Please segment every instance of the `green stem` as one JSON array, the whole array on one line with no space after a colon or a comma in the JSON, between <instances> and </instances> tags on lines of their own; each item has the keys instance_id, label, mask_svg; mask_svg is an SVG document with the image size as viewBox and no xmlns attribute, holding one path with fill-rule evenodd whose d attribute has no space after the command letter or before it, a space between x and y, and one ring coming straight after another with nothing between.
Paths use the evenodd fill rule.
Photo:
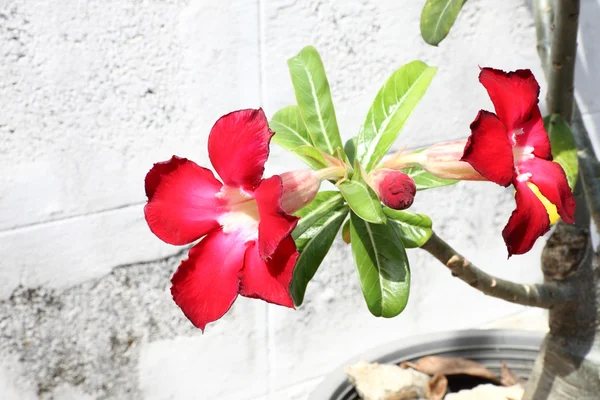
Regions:
<instances>
[{"instance_id":1,"label":"green stem","mask_svg":"<svg viewBox=\"0 0 600 400\"><path fill-rule=\"evenodd\" d=\"M561 114L566 121L570 124L573 110L574 90L574 79L577 36L580 5L580 0L557 0L556 3L554 25L554 33L552 40L550 58L551 63L546 66L548 81L548 92L547 96L548 110L550 114ZM543 13L539 18L548 18Z\"/></svg>"},{"instance_id":2,"label":"green stem","mask_svg":"<svg viewBox=\"0 0 600 400\"><path fill-rule=\"evenodd\" d=\"M552 3L552 0L536 0L534 3L534 18L537 36L537 43L536 45L539 57L541 61L544 72L547 74L551 51L552 26L554 15Z\"/></svg>"},{"instance_id":3,"label":"green stem","mask_svg":"<svg viewBox=\"0 0 600 400\"><path fill-rule=\"evenodd\" d=\"M317 177L322 181L332 179L337 180L345 176L346 172L345 168L341 166L335 166L317 170L316 173Z\"/></svg>"}]
</instances>

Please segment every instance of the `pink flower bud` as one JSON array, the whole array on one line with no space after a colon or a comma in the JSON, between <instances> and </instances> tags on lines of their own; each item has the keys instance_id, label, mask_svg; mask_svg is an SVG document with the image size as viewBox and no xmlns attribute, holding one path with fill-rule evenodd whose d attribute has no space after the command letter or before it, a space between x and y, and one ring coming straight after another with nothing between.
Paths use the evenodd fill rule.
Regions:
<instances>
[{"instance_id":1,"label":"pink flower bud","mask_svg":"<svg viewBox=\"0 0 600 400\"><path fill-rule=\"evenodd\" d=\"M304 207L314 199L318 192L320 185L320 180L319 176L315 171L309 170L297 170L280 174L283 186L283 192L281 201L282 209L287 213L292 214Z\"/></svg>"},{"instance_id":2,"label":"pink flower bud","mask_svg":"<svg viewBox=\"0 0 600 400\"><path fill-rule=\"evenodd\" d=\"M385 205L393 209L400 210L406 209L412 205L416 192L416 186L412 178L405 174L397 170L383 168L374 171L370 174L369 183L373 189L377 192L380 198Z\"/></svg>"},{"instance_id":3,"label":"pink flower bud","mask_svg":"<svg viewBox=\"0 0 600 400\"><path fill-rule=\"evenodd\" d=\"M461 161L467 141L467 139L436 144L422 151L414 151L400 154L385 162L383 166L398 169L417 165L439 178L458 180L474 180L478 181L487 179L480 174L467 162Z\"/></svg>"}]
</instances>

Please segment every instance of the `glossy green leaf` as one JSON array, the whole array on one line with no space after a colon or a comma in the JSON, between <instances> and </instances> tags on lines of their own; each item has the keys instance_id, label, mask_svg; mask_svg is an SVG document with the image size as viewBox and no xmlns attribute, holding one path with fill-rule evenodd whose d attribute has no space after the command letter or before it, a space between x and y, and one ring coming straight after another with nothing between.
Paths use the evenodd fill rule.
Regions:
<instances>
[{"instance_id":1,"label":"glossy green leaf","mask_svg":"<svg viewBox=\"0 0 600 400\"><path fill-rule=\"evenodd\" d=\"M328 154L334 155L336 148L343 149L329 85L323 64L319 54L315 48L310 45L301 50L298 55L288 60L288 65L292 80L298 106L313 143L316 147Z\"/></svg>"},{"instance_id":2,"label":"glossy green leaf","mask_svg":"<svg viewBox=\"0 0 600 400\"><path fill-rule=\"evenodd\" d=\"M327 162L319 150L311 146L303 145L290 150L294 154L303 160L307 165L316 170L324 168L328 166Z\"/></svg>"},{"instance_id":3,"label":"glossy green leaf","mask_svg":"<svg viewBox=\"0 0 600 400\"><path fill-rule=\"evenodd\" d=\"M358 215L365 220L377 224L381 224L385 222L385 218L380 201L376 193L365 183L352 180L346 180L337 186L351 209Z\"/></svg>"},{"instance_id":4,"label":"glossy green leaf","mask_svg":"<svg viewBox=\"0 0 600 400\"><path fill-rule=\"evenodd\" d=\"M359 276L363 294L370 312L374 315L388 318L396 316L404 310L408 300L410 288L410 272L408 259L396 224L390 221L385 224L371 224L363 220L355 214L351 212L351 245Z\"/></svg>"},{"instance_id":5,"label":"glossy green leaf","mask_svg":"<svg viewBox=\"0 0 600 400\"><path fill-rule=\"evenodd\" d=\"M300 146L313 146L313 144L308 133L308 130L302 118L299 108L296 106L288 106L276 112L273 116L269 124L270 128L276 133L271 140L287 150L292 150Z\"/></svg>"},{"instance_id":6,"label":"glossy green leaf","mask_svg":"<svg viewBox=\"0 0 600 400\"><path fill-rule=\"evenodd\" d=\"M341 206L344 201L343 197L338 191L323 191L318 193L313 201L294 214L300 218L292 234L292 238L297 239L314 224Z\"/></svg>"},{"instance_id":7,"label":"glossy green leaf","mask_svg":"<svg viewBox=\"0 0 600 400\"><path fill-rule=\"evenodd\" d=\"M559 163L565 172L570 189L574 190L578 174L578 164L576 143L571 130L560 114L555 114L544 118L544 123L550 139L552 151L553 161Z\"/></svg>"},{"instance_id":8,"label":"glossy green leaf","mask_svg":"<svg viewBox=\"0 0 600 400\"><path fill-rule=\"evenodd\" d=\"M356 150L356 145L357 137L355 136L350 139L346 142L344 146L344 150L348 159L348 160L351 165L353 164L355 160Z\"/></svg>"},{"instance_id":9,"label":"glossy green leaf","mask_svg":"<svg viewBox=\"0 0 600 400\"><path fill-rule=\"evenodd\" d=\"M366 118L360 129L356 143L356 157L368 172L375 166L375 162L385 154L396 139L409 116L425 93L437 70L420 61L414 61L405 65L393 73L380 90L367 114Z\"/></svg>"},{"instance_id":10,"label":"glossy green leaf","mask_svg":"<svg viewBox=\"0 0 600 400\"><path fill-rule=\"evenodd\" d=\"M426 171L422 168L418 166L403 169L403 172L412 177L415 183L417 190L423 190L456 184L459 181L439 178Z\"/></svg>"},{"instance_id":11,"label":"glossy green leaf","mask_svg":"<svg viewBox=\"0 0 600 400\"><path fill-rule=\"evenodd\" d=\"M385 222L385 217L379 197L369 185L364 180L362 175L363 171L359 162L355 159L354 171L351 179L343 181L337 185L339 189L352 211L365 220L377 224L381 224Z\"/></svg>"},{"instance_id":12,"label":"glossy green leaf","mask_svg":"<svg viewBox=\"0 0 600 400\"><path fill-rule=\"evenodd\" d=\"M308 283L312 279L330 248L340 228L348 213L348 206L342 206L341 208L326 216L310 227L298 240L301 244L301 253L296 263L290 289L294 303L297 307L302 304Z\"/></svg>"},{"instance_id":13,"label":"glossy green leaf","mask_svg":"<svg viewBox=\"0 0 600 400\"><path fill-rule=\"evenodd\" d=\"M425 42L431 45L436 46L446 37L453 25L460 11L466 0L427 0L421 14L420 26L421 34Z\"/></svg>"},{"instance_id":14,"label":"glossy green leaf","mask_svg":"<svg viewBox=\"0 0 600 400\"><path fill-rule=\"evenodd\" d=\"M400 238L403 243L405 248L415 248L420 247L432 236L432 222L430 218L423 214L418 214L402 210L394 210L387 207L382 208L388 219L397 225Z\"/></svg>"}]
</instances>

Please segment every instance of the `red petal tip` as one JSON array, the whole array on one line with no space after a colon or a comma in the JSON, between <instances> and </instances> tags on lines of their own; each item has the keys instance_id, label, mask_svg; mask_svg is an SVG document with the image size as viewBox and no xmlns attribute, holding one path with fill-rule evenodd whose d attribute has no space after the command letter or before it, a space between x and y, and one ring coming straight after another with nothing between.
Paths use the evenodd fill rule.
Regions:
<instances>
[{"instance_id":1,"label":"red petal tip","mask_svg":"<svg viewBox=\"0 0 600 400\"><path fill-rule=\"evenodd\" d=\"M290 292L290 286L296 262L299 254L296 249L295 243L291 237L288 237L283 240L270 259L266 261L262 258L254 242L247 250L244 259L244 266L240 275L240 294L247 297L261 299L270 303L284 306L290 308L294 308L293 302Z\"/></svg>"},{"instance_id":2,"label":"red petal tip","mask_svg":"<svg viewBox=\"0 0 600 400\"><path fill-rule=\"evenodd\" d=\"M172 284L171 293L174 301L181 309L184 314L195 326L204 331L206 325L219 319L231 308L238 294L239 288L239 275L243 265L243 259L246 248L236 240L235 236L226 234L219 230L208 235L190 250L189 258L181 263L171 280Z\"/></svg>"},{"instance_id":3,"label":"red petal tip","mask_svg":"<svg viewBox=\"0 0 600 400\"><path fill-rule=\"evenodd\" d=\"M538 104L540 87L535 78L530 70L524 69L508 72L487 67L482 69L479 75L479 80L486 89L495 108L496 113L505 126L509 133L517 129L530 118L532 110Z\"/></svg>"},{"instance_id":4,"label":"red petal tip","mask_svg":"<svg viewBox=\"0 0 600 400\"><path fill-rule=\"evenodd\" d=\"M170 161L156 164L148 174L146 184L149 199L144 209L145 218L152 232L162 240L172 245L183 245L193 242L219 226L217 220L221 212L219 199L215 198L222 185L215 178L211 171L196 164L184 158L173 157Z\"/></svg>"},{"instance_id":5,"label":"red petal tip","mask_svg":"<svg viewBox=\"0 0 600 400\"><path fill-rule=\"evenodd\" d=\"M267 119L262 109L247 109L235 111L223 116L215 123L209 135L208 146L209 156L215 169L226 185L241 187L252 191L260 183L264 169L264 165L269 155L269 144L274 132L269 128Z\"/></svg>"},{"instance_id":6,"label":"red petal tip","mask_svg":"<svg viewBox=\"0 0 600 400\"><path fill-rule=\"evenodd\" d=\"M149 201L153 196L159 184L162 176L168 174L176 169L181 165L188 161L188 159L179 157L175 155L173 155L170 160L154 163L152 168L150 170L146 175L145 180L145 192Z\"/></svg>"},{"instance_id":7,"label":"red petal tip","mask_svg":"<svg viewBox=\"0 0 600 400\"><path fill-rule=\"evenodd\" d=\"M487 179L500 185L505 187L511 184L513 176L514 166L512 147L509 141L508 134L505 127L495 114L484 110L480 110L476 118L470 125L471 131L471 135L468 139L461 161L467 162L479 173Z\"/></svg>"},{"instance_id":8,"label":"red petal tip","mask_svg":"<svg viewBox=\"0 0 600 400\"><path fill-rule=\"evenodd\" d=\"M550 223L548 213L543 205L525 182L518 182L516 185L516 207L502 233L510 257L515 254L523 254L528 252L534 245L538 238L546 233L550 228Z\"/></svg>"}]
</instances>

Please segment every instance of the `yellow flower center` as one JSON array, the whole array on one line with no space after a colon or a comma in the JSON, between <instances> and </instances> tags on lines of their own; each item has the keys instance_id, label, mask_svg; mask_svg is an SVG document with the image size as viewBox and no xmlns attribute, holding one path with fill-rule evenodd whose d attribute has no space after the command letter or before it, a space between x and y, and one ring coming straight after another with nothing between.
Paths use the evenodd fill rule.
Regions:
<instances>
[{"instance_id":1,"label":"yellow flower center","mask_svg":"<svg viewBox=\"0 0 600 400\"><path fill-rule=\"evenodd\" d=\"M256 240L258 236L258 226L260 218L256 201L251 194L245 192L238 188L223 186L221 190L216 196L224 200L227 211L217 219L222 228L224 233L238 232L242 235L242 239L246 242L252 240Z\"/></svg>"}]
</instances>

